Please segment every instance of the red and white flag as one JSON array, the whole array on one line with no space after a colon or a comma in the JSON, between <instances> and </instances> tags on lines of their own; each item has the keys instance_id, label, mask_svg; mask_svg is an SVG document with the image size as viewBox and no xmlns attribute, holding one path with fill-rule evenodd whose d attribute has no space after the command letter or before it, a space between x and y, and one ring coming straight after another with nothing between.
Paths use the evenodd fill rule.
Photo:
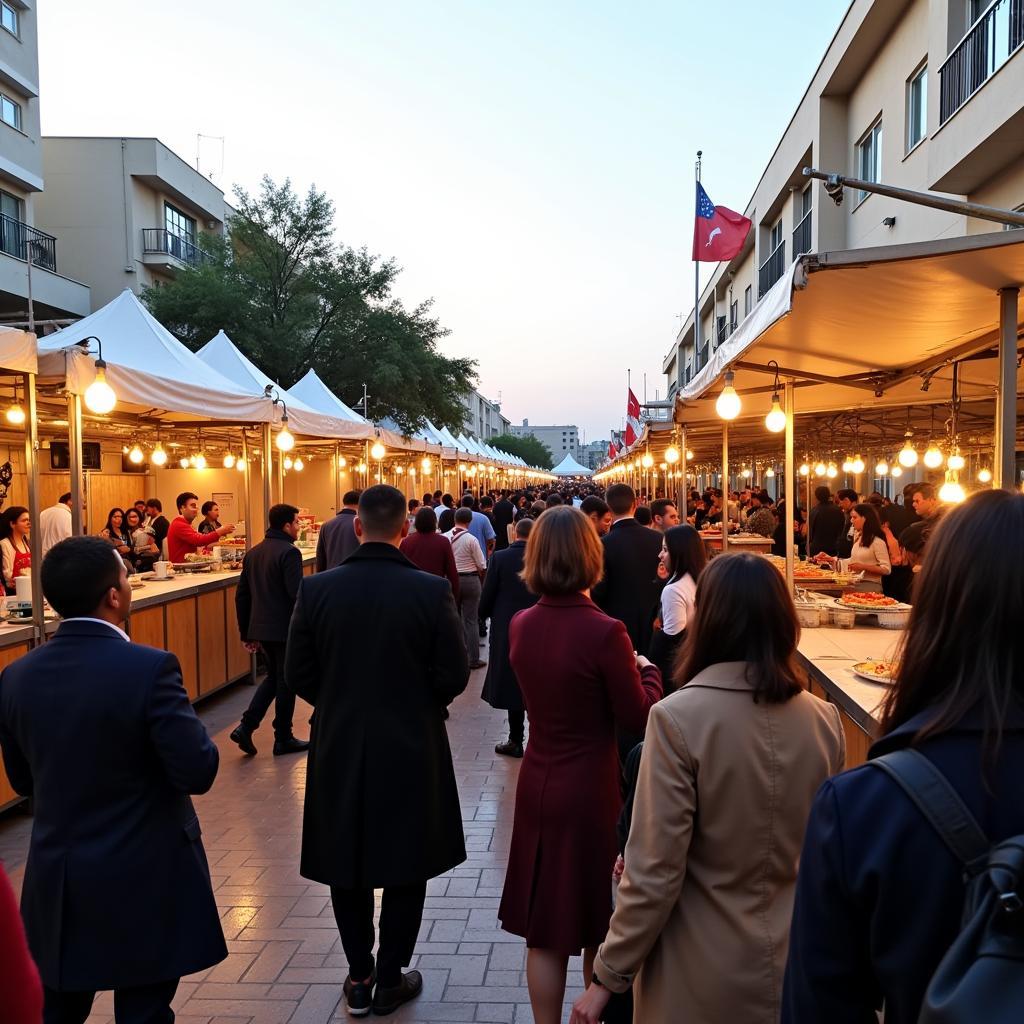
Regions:
<instances>
[{"instance_id":1,"label":"red and white flag","mask_svg":"<svg viewBox=\"0 0 1024 1024\"><path fill-rule=\"evenodd\" d=\"M624 433L624 439L626 447L632 446L640 437L642 430L640 420L641 408L638 400L630 388L628 390L626 422Z\"/></svg>"},{"instance_id":2,"label":"red and white flag","mask_svg":"<svg viewBox=\"0 0 1024 1024\"><path fill-rule=\"evenodd\" d=\"M710 262L729 261L741 251L752 226L750 219L723 206L715 207L698 181L692 259L696 262Z\"/></svg>"}]
</instances>

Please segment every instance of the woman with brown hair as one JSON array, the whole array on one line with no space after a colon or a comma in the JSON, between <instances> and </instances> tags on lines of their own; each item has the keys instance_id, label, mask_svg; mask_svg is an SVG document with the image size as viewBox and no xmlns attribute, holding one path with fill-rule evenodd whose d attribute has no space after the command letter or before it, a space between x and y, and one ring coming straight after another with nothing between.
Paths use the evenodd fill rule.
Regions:
<instances>
[{"instance_id":1,"label":"woman with brown hair","mask_svg":"<svg viewBox=\"0 0 1024 1024\"><path fill-rule=\"evenodd\" d=\"M780 573L765 558L749 554L727 554L712 559L697 583L694 618L676 673L680 688L652 709L647 728L615 911L595 962L594 979L574 1007L572 1022L583 1024L599 1021L612 992L623 992L635 983L635 1021L698 1024L777 1020L799 852L809 809L820 783L843 765L845 746L838 710L806 692L794 659L799 632L794 605Z\"/></svg>"},{"instance_id":2,"label":"woman with brown hair","mask_svg":"<svg viewBox=\"0 0 1024 1024\"><path fill-rule=\"evenodd\" d=\"M850 559L842 559L820 553L815 560L828 564L833 568L861 574L862 578L852 588L859 592L882 592L882 578L891 574L892 565L879 514L875 506L868 503L858 503L850 509L850 520L854 533Z\"/></svg>"},{"instance_id":3,"label":"woman with brown hair","mask_svg":"<svg viewBox=\"0 0 1024 1024\"><path fill-rule=\"evenodd\" d=\"M870 761L906 747L918 751L946 778L992 845L1024 833L1024 602L1024 496L1000 489L979 493L946 514L929 539L926 560L914 586L914 600L893 689L884 704L880 733L866 764L825 782L812 807L800 868L781 1019L788 1024L861 1024L884 1006L886 1024L915 1024L931 977L961 930L966 885L963 867L897 783Z\"/></svg>"},{"instance_id":4,"label":"woman with brown hair","mask_svg":"<svg viewBox=\"0 0 1024 1024\"><path fill-rule=\"evenodd\" d=\"M521 688L531 728L518 783L509 863L499 913L504 929L527 939L527 981L536 1024L557 1024L561 1019L568 959L583 950L585 978L589 978L595 950L606 930L611 910L611 873L617 856L616 821L621 805L615 729L639 733L662 691L659 671L644 658L635 656L624 624L601 613L588 594L603 572L603 548L587 516L570 506L553 506L538 518L526 547L523 580L539 599L536 605L515 615L510 624L510 663Z\"/></svg>"}]
</instances>

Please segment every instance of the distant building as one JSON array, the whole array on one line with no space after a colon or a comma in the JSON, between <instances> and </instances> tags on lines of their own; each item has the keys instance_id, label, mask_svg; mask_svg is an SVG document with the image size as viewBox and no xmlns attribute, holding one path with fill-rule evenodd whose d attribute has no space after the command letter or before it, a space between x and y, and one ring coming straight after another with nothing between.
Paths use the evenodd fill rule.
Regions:
<instances>
[{"instance_id":1,"label":"distant building","mask_svg":"<svg viewBox=\"0 0 1024 1024\"><path fill-rule=\"evenodd\" d=\"M483 440L510 432L510 421L501 414L501 405L486 398L475 390L461 396L461 401L466 410L465 423L466 433Z\"/></svg>"},{"instance_id":2,"label":"distant building","mask_svg":"<svg viewBox=\"0 0 1024 1024\"><path fill-rule=\"evenodd\" d=\"M591 442L581 446L578 461L583 465L592 470L598 469L608 458L609 440L605 439Z\"/></svg>"},{"instance_id":3,"label":"distant building","mask_svg":"<svg viewBox=\"0 0 1024 1024\"><path fill-rule=\"evenodd\" d=\"M525 418L521 425L511 425L511 433L518 437L533 436L550 450L555 464L561 461L565 454L571 454L575 460L580 461L579 431L575 425L531 425Z\"/></svg>"}]
</instances>

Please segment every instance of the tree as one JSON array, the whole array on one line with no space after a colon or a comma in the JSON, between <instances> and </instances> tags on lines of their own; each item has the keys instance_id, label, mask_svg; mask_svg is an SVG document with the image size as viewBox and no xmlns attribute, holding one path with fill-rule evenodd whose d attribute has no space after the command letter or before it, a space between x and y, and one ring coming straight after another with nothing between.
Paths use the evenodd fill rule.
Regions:
<instances>
[{"instance_id":1,"label":"tree","mask_svg":"<svg viewBox=\"0 0 1024 1024\"><path fill-rule=\"evenodd\" d=\"M223 328L236 345L271 378L288 388L311 368L349 405L361 397L364 381L370 394L369 415L373 420L388 416L411 434L427 419L458 431L463 425L464 409L458 397L475 385L475 360L442 356L437 344L449 333L432 313L432 299L409 310L391 293L400 269L395 262L334 242L334 206L327 196L313 188L300 200L287 179L281 186L265 176L256 197L236 187L237 212L229 219L227 237L203 235L199 241L208 258L182 271L171 283L143 290L143 298L155 317L194 351Z\"/></svg>"},{"instance_id":2,"label":"tree","mask_svg":"<svg viewBox=\"0 0 1024 1024\"><path fill-rule=\"evenodd\" d=\"M528 435L520 437L509 434L504 434L487 439L487 443L492 447L520 457L530 465L542 469L549 469L553 467L552 453L549 448L532 435Z\"/></svg>"}]
</instances>

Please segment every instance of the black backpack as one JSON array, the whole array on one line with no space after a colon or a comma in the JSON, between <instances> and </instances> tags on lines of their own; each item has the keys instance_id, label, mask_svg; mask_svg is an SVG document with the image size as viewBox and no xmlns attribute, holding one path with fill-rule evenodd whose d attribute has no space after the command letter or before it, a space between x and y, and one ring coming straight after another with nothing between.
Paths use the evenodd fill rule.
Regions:
<instances>
[{"instance_id":1,"label":"black backpack","mask_svg":"<svg viewBox=\"0 0 1024 1024\"><path fill-rule=\"evenodd\" d=\"M886 772L907 794L964 867L965 893L961 930L936 969L927 988L917 1024L1020 1024L1024 1019L1024 835L1015 836L993 846L944 775L919 751L903 748L866 762Z\"/></svg>"}]
</instances>

